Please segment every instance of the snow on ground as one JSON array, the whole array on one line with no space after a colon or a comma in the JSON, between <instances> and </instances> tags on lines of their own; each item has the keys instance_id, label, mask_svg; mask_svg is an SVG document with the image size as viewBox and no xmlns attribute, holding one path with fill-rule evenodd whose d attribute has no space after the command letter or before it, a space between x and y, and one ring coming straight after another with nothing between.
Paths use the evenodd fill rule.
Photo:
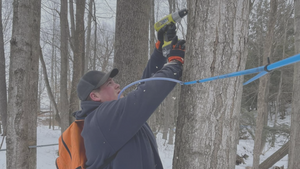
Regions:
<instances>
[{"instance_id":1,"label":"snow on ground","mask_svg":"<svg viewBox=\"0 0 300 169\"><path fill-rule=\"evenodd\" d=\"M241 164L235 167L235 169L245 169L246 166L251 166L253 161L253 156L252 156L254 144L254 140L250 139L246 140L239 140L239 144L237 146L237 154L241 156L245 154L247 154L249 157L245 160L244 160L246 164ZM271 146L267 143L263 151L263 155L260 156L260 164L270 156L284 145L288 140L287 138L282 136L278 136L276 139L275 146L273 147L269 147ZM277 166L279 167L284 166L284 168L287 168L288 164L288 154L279 161L272 166ZM284 119L279 119L278 117L278 124L285 124L289 126L290 126L290 116L286 116L286 118ZM273 126L273 122L269 122L268 126Z\"/></svg>"},{"instance_id":2,"label":"snow on ground","mask_svg":"<svg viewBox=\"0 0 300 169\"><path fill-rule=\"evenodd\" d=\"M238 155L242 155L247 154L249 157L245 160L244 160L246 164L241 164L236 166L235 169L245 169L246 166L251 166L253 161L253 157L252 154L253 150L254 142L253 140L240 140L238 145L237 148L237 153ZM263 152L267 152L265 154L260 156L260 163L267 159L270 156L279 149L280 149L283 144L279 143L276 143L274 148L270 148L269 145L266 145L267 149L266 147ZM288 164L288 155L286 155L286 156L276 163L275 162L274 166L280 166L278 167L284 166L284 168L287 168Z\"/></svg>"},{"instance_id":3,"label":"snow on ground","mask_svg":"<svg viewBox=\"0 0 300 169\"><path fill-rule=\"evenodd\" d=\"M55 168L55 160L57 157L58 146L56 144L55 146L39 147L37 153L37 169L51 169ZM48 126L42 125L40 122L37 131L37 135L38 139L37 144L39 145L52 144L58 143L58 139L60 135L60 129L56 127L54 130L49 128ZM166 144L165 140L162 140L162 134L159 133L157 136L157 141L161 158L165 169L172 169L172 162L174 147L174 145L170 145ZM250 140L240 140L237 149L237 154L242 155L247 154L249 157L245 161L246 164L241 164L236 166L235 169L245 169L246 166L251 166L253 158L252 159L252 154L254 141L249 139ZM268 144L264 150L265 154L261 156L261 162L267 158L281 147L287 140L279 139L274 148L270 148ZM5 151L0 151L0 168L6 169L6 158ZM274 165L279 166L283 166L287 169L288 160L288 156L286 156ZM6 149L5 141L1 149ZM0 144L2 140L2 136L0 136ZM289 119L285 119L285 121L289 122Z\"/></svg>"}]
</instances>

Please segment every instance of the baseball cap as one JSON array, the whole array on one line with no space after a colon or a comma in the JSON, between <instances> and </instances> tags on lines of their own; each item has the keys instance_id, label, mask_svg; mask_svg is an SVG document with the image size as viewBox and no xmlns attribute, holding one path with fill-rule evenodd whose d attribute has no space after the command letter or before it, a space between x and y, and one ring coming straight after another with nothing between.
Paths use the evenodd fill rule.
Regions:
<instances>
[{"instance_id":1,"label":"baseball cap","mask_svg":"<svg viewBox=\"0 0 300 169\"><path fill-rule=\"evenodd\" d=\"M112 78L118 74L119 70L115 68L110 71L111 72L106 73L99 71L94 70L92 71L87 72L80 80L77 86L77 93L80 100L83 101L87 99L90 93L94 90L98 88L102 85L110 78Z\"/></svg>"}]
</instances>

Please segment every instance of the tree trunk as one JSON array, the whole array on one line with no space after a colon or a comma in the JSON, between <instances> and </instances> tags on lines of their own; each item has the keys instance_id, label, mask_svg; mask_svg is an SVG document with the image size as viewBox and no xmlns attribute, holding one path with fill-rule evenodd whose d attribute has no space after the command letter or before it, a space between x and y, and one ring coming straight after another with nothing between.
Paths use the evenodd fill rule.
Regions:
<instances>
[{"instance_id":1,"label":"tree trunk","mask_svg":"<svg viewBox=\"0 0 300 169\"><path fill-rule=\"evenodd\" d=\"M154 27L155 21L154 13L155 9L155 3L154 1L156 0L150 0L150 19L149 23L150 37L150 52L152 52L152 51L155 47L155 31ZM151 56L151 53L150 54Z\"/></svg>"},{"instance_id":2,"label":"tree trunk","mask_svg":"<svg viewBox=\"0 0 300 169\"><path fill-rule=\"evenodd\" d=\"M69 108L68 91L68 87L67 89L68 83L68 54L69 56L68 47L68 31L68 5L66 0L61 0L60 17L60 40L61 60L60 81L60 108L61 128L61 132L64 132L69 126ZM58 117L55 118L58 119Z\"/></svg>"},{"instance_id":3,"label":"tree trunk","mask_svg":"<svg viewBox=\"0 0 300 169\"><path fill-rule=\"evenodd\" d=\"M74 40L75 36L75 28L76 30L75 26L74 11L73 0L69 0L70 17L71 29L70 27L71 33L70 35L68 32L68 36L70 36L69 40L70 44L70 46L73 52L74 52L75 49L74 48L75 38ZM69 33L69 28L68 31Z\"/></svg>"},{"instance_id":4,"label":"tree trunk","mask_svg":"<svg viewBox=\"0 0 300 169\"><path fill-rule=\"evenodd\" d=\"M235 77L204 83L181 87L176 131L175 150L173 160L173 169L180 169L185 168L194 169L212 169L235 168L236 148L238 141L239 122L243 77ZM191 81L197 79L201 79L226 73L244 70L247 53L248 20L249 16L249 1L229 0L220 1L216 0L207 1L187 0L189 10L188 21L186 52L183 76L182 81Z\"/></svg>"},{"instance_id":5,"label":"tree trunk","mask_svg":"<svg viewBox=\"0 0 300 169\"><path fill-rule=\"evenodd\" d=\"M163 128L162 132L163 134L163 139L165 139L169 143L173 144L173 136L175 120L174 116L176 115L178 110L177 107L178 101L178 97L175 97L179 94L177 94L180 90L179 91L177 87L172 91L170 93L165 99L161 105L161 111L162 113L158 115L161 115L163 120L161 125ZM172 138L170 138L171 135ZM168 139L169 138L169 141Z\"/></svg>"},{"instance_id":6,"label":"tree trunk","mask_svg":"<svg viewBox=\"0 0 300 169\"><path fill-rule=\"evenodd\" d=\"M140 79L148 59L148 47L149 31L150 7L150 0L117 0L117 7L115 36L114 67L118 68L120 72L115 79L119 83L121 87L124 87L132 82ZM124 94L128 93L129 90L125 91ZM151 49L152 52L155 49Z\"/></svg>"},{"instance_id":7,"label":"tree trunk","mask_svg":"<svg viewBox=\"0 0 300 169\"><path fill-rule=\"evenodd\" d=\"M56 99L56 84L54 80L54 73L56 78L56 68L54 71L54 64L56 64L56 46L55 42L56 42L57 33L55 33L56 23L56 17L57 19L56 13L53 13L53 29L52 29L54 33L53 32L52 38L51 49L51 67L50 84L51 82L50 88L54 89L53 90L54 96L54 102ZM57 114L59 117L59 127L60 125L61 127L60 122L59 110L54 111L56 110L51 111L52 109L56 109L53 107L56 105L51 104L51 100L50 103L50 112L49 125L49 129L51 129L51 125L54 130L54 114ZM53 123L53 127L52 125Z\"/></svg>"},{"instance_id":8,"label":"tree trunk","mask_svg":"<svg viewBox=\"0 0 300 169\"><path fill-rule=\"evenodd\" d=\"M41 53L40 52L40 31L41 9L41 0L31 0L31 10L32 15L31 28L31 51L30 51L32 56L30 60L28 69L29 71L29 78L30 80L28 84L29 86L27 89L29 93L28 94L28 103L25 103L29 106L28 109L29 114L28 115L28 142L30 146L36 145L37 143L37 114L39 109L38 98L38 94L39 70L39 57ZM36 156L37 150L34 148L30 149L29 148L29 153L27 159L29 164L28 168L33 169L35 169L37 164L36 160L37 160Z\"/></svg>"},{"instance_id":9,"label":"tree trunk","mask_svg":"<svg viewBox=\"0 0 300 169\"><path fill-rule=\"evenodd\" d=\"M280 80L278 86L278 90L276 98L275 113L274 122L273 127L276 128L277 124L278 114L279 116L280 111L282 95L283 87L283 79L284 73L283 75L283 70L280 70ZM286 22L284 22L284 28L283 43L283 47L282 58L280 59L285 59L286 52L286 42L287 36L288 22L288 18ZM271 146L274 147L275 147L275 140L276 135L274 133L272 136L272 142Z\"/></svg>"},{"instance_id":10,"label":"tree trunk","mask_svg":"<svg viewBox=\"0 0 300 169\"><path fill-rule=\"evenodd\" d=\"M94 27L95 25L94 32L94 49L93 47L94 51L93 60L92 64L93 70L96 70L96 65L97 49L97 27L96 12L96 5L94 2Z\"/></svg>"},{"instance_id":11,"label":"tree trunk","mask_svg":"<svg viewBox=\"0 0 300 169\"><path fill-rule=\"evenodd\" d=\"M173 145L174 139L173 140L175 133L176 121L178 114L178 107L179 101L178 103L179 97L181 86L178 84L177 84L174 89L167 97L170 97L171 99L171 101L167 103L172 105L170 112L169 121L169 131L168 144Z\"/></svg>"},{"instance_id":12,"label":"tree trunk","mask_svg":"<svg viewBox=\"0 0 300 169\"><path fill-rule=\"evenodd\" d=\"M74 36L74 55L73 70L73 74L71 87L70 102L69 123L73 122L75 120L73 116L71 114L79 109L79 100L77 94L77 85L79 81L83 74L84 66L85 40L84 21L85 1L86 0L79 0L81 1L76 1L76 28Z\"/></svg>"},{"instance_id":13,"label":"tree trunk","mask_svg":"<svg viewBox=\"0 0 300 169\"><path fill-rule=\"evenodd\" d=\"M7 122L7 98L6 79L5 62L4 43L3 34L2 15L2 0L0 0L0 94L1 92L0 99L0 119L2 123L3 129L3 131L2 136L6 136ZM1 124L0 126L0 135L1 133Z\"/></svg>"},{"instance_id":14,"label":"tree trunk","mask_svg":"<svg viewBox=\"0 0 300 169\"><path fill-rule=\"evenodd\" d=\"M44 79L46 87L47 93L52 105L53 105L54 109L53 111L58 114L54 115L57 117L59 117L58 111L58 107L56 103L55 98L51 89L50 84L48 79L48 75L44 59L43 58L43 54L41 49L40 51L40 63L41 61L43 71ZM60 120L57 120L59 124L60 124Z\"/></svg>"},{"instance_id":15,"label":"tree trunk","mask_svg":"<svg viewBox=\"0 0 300 169\"><path fill-rule=\"evenodd\" d=\"M87 27L87 31L86 50L85 63L84 61L85 65L84 68L84 73L85 73L89 70L88 66L89 68L89 61L91 57L90 50L91 52L91 46L90 48L91 40L91 24L93 15L92 11L93 13L93 6L94 0L90 0L89 3L88 18Z\"/></svg>"},{"instance_id":16,"label":"tree trunk","mask_svg":"<svg viewBox=\"0 0 300 169\"><path fill-rule=\"evenodd\" d=\"M259 163L259 158L261 154L263 148L265 144L266 134L264 128L267 124L268 117L269 85L269 78L270 80L269 74L267 74L259 79L259 85L257 103L257 114L256 121L255 138L253 154L253 169L258 169ZM263 55L263 65L267 65L268 63L268 58L270 58L271 57L272 45L274 34L274 26L276 22L277 4L277 0L271 0L270 3L270 7L269 20L267 34L265 39Z\"/></svg>"},{"instance_id":17,"label":"tree trunk","mask_svg":"<svg viewBox=\"0 0 300 169\"><path fill-rule=\"evenodd\" d=\"M165 116L164 117L164 120L162 125L163 127L163 139L168 139L168 134L169 136L169 140L168 143L173 143L173 135L172 137L174 131L173 131L175 120L174 122L174 117L178 110L177 107L178 99L176 99L177 93L181 91L179 90L173 90L166 98L161 105L161 109L163 113L161 115ZM169 13L171 13L175 12L175 1L173 0L169 0ZM170 138L171 135L172 138Z\"/></svg>"},{"instance_id":18,"label":"tree trunk","mask_svg":"<svg viewBox=\"0 0 300 169\"><path fill-rule=\"evenodd\" d=\"M175 7L176 1L174 0L168 0L169 4L169 13L172 13L176 11Z\"/></svg>"},{"instance_id":19,"label":"tree trunk","mask_svg":"<svg viewBox=\"0 0 300 169\"><path fill-rule=\"evenodd\" d=\"M288 154L289 150L289 142L286 143L278 150L269 157L259 165L259 169L267 169L271 167L277 162L283 158L284 156Z\"/></svg>"},{"instance_id":20,"label":"tree trunk","mask_svg":"<svg viewBox=\"0 0 300 169\"><path fill-rule=\"evenodd\" d=\"M36 169L36 149L29 149L28 146L36 145L37 110L38 80L39 51L40 29L40 20L41 0L25 0L19 1L15 0L13 4L14 13L13 16L13 29L11 42L11 56L10 61L9 82L10 80L8 93L9 93L8 111L11 112L8 114L7 141L7 168L12 168L16 169L27 168Z\"/></svg>"},{"instance_id":21,"label":"tree trunk","mask_svg":"<svg viewBox=\"0 0 300 169\"><path fill-rule=\"evenodd\" d=\"M149 23L150 37L150 48L149 52L151 56L151 53L155 47L156 37L154 26L155 22L155 0L151 0L150 3L150 19ZM154 133L155 137L156 135L156 134L158 126L157 121L156 119L159 114L158 109L160 108L157 108L147 121L150 127Z\"/></svg>"},{"instance_id":22,"label":"tree trunk","mask_svg":"<svg viewBox=\"0 0 300 169\"><path fill-rule=\"evenodd\" d=\"M54 69L54 73L53 74L55 75L53 80L53 84L55 91L56 91L60 90L58 88L58 85L59 87L57 77L60 72L61 71L56 70L58 69ZM55 92L55 97L58 101L57 102L61 103L59 104L65 103L61 101L60 98L57 97L57 92ZM56 60L57 56L55 53L54 58L54 66L55 68L57 67L57 63ZM52 123L53 128L54 130L55 119L54 112L53 114ZM62 111L62 107L61 109L62 106L60 105L59 109L61 114ZM68 105L68 99L67 101L67 105ZM68 109L68 108L66 105L67 109ZM60 97L60 92L59 95ZM62 87L61 85L60 87Z\"/></svg>"},{"instance_id":23,"label":"tree trunk","mask_svg":"<svg viewBox=\"0 0 300 169\"><path fill-rule=\"evenodd\" d=\"M294 70L293 91L292 109L291 118L291 125L290 138L289 155L289 159L288 168L296 168L300 166L300 122L300 105L299 107L300 99L300 93L299 95L300 89L300 63L296 63L294 66ZM300 2L299 0L295 0L294 3L295 3L294 8L295 15L294 19L295 43L295 53L300 53L300 19L299 21L300 15L300 11L299 13L300 6Z\"/></svg>"}]
</instances>

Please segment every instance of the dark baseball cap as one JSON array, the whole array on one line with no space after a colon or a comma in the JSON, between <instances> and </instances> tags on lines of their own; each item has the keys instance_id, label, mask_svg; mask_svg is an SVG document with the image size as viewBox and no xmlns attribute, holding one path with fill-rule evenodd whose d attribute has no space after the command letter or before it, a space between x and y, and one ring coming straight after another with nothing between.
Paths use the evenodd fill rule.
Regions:
<instances>
[{"instance_id":1,"label":"dark baseball cap","mask_svg":"<svg viewBox=\"0 0 300 169\"><path fill-rule=\"evenodd\" d=\"M118 74L119 70L115 68L110 71L111 72L106 73L99 71L94 70L92 71L87 72L80 80L77 86L77 93L80 100L83 101L87 99L90 93L94 90L98 88L102 85L110 78L112 78Z\"/></svg>"}]
</instances>

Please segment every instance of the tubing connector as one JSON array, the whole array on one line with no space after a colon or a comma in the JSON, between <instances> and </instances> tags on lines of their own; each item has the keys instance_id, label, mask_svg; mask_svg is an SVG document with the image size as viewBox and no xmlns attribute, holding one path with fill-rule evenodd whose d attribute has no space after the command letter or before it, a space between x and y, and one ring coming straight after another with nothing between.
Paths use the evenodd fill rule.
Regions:
<instances>
[{"instance_id":1,"label":"tubing connector","mask_svg":"<svg viewBox=\"0 0 300 169\"><path fill-rule=\"evenodd\" d=\"M268 64L266 65L265 65L264 69L266 72L270 72L272 71L267 68L270 64L270 60L268 56L267 60Z\"/></svg>"}]
</instances>

